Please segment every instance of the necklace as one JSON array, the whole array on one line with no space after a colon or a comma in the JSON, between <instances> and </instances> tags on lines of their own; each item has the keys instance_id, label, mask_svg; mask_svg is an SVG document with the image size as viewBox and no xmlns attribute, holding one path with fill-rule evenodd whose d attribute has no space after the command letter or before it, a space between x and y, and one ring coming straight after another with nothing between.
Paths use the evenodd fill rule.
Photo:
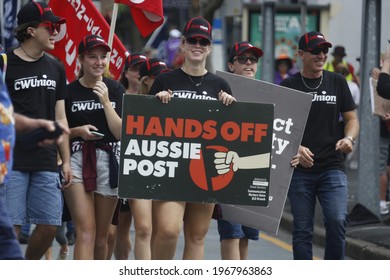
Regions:
<instances>
[{"instance_id":1,"label":"necklace","mask_svg":"<svg viewBox=\"0 0 390 280\"><path fill-rule=\"evenodd\" d=\"M185 73L186 73L191 82L197 87L201 85L205 74L201 76L201 78L199 82L197 83L196 84L188 73L184 71L184 67L182 67L181 70Z\"/></svg>"},{"instance_id":2,"label":"necklace","mask_svg":"<svg viewBox=\"0 0 390 280\"><path fill-rule=\"evenodd\" d=\"M302 74L302 71L301 73L301 78L303 83L308 89L313 90L317 90L321 85L323 81L323 75L321 75L321 79L319 83L316 87L313 88L308 86L306 83Z\"/></svg>"},{"instance_id":3,"label":"necklace","mask_svg":"<svg viewBox=\"0 0 390 280\"><path fill-rule=\"evenodd\" d=\"M38 57L31 56L23 47L21 44L20 47L27 56L32 59L37 60L41 58L42 56L42 55Z\"/></svg>"},{"instance_id":4,"label":"necklace","mask_svg":"<svg viewBox=\"0 0 390 280\"><path fill-rule=\"evenodd\" d=\"M201 85L203 80L204 75L202 75L200 81L197 83L196 84L188 73L187 75L188 77L193 84L197 87Z\"/></svg>"}]
</instances>

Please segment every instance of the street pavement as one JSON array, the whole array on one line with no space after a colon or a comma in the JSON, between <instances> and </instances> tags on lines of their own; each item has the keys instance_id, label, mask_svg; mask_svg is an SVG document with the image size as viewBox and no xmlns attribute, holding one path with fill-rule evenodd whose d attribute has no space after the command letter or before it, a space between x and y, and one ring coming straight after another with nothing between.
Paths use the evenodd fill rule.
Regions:
<instances>
[{"instance_id":1,"label":"street pavement","mask_svg":"<svg viewBox=\"0 0 390 280\"><path fill-rule=\"evenodd\" d=\"M291 241L291 233L281 228L276 236L271 236L261 232L259 241L249 241L248 260L292 260ZM220 248L219 235L217 229L217 221L211 220L210 228L205 241L205 260L220 260ZM174 259L180 261L184 246L184 239L182 234L181 234L178 241L176 253ZM315 259L319 259L323 258L323 247L315 245L313 249ZM52 250L52 258L55 260L58 256L60 247L56 241L54 240ZM69 260L73 259L73 250L74 246L69 246L69 253L66 259ZM131 238L134 242L134 230L132 226L131 231ZM130 255L129 260L133 260L134 258L133 250ZM22 249L25 251L27 245L22 245Z\"/></svg>"},{"instance_id":2,"label":"street pavement","mask_svg":"<svg viewBox=\"0 0 390 280\"><path fill-rule=\"evenodd\" d=\"M390 260L390 215L381 216L379 223L369 223L356 226L347 225L346 252L346 259L351 260ZM290 206L287 200L277 236L270 236L261 232L259 241L250 241L248 257L249 260L292 260L291 244L292 216L289 210ZM216 221L212 220L205 242L205 260L220 260L220 244L217 229ZM313 240L314 244L313 251L316 259L323 259L323 249L325 241L325 231L323 227L321 211L319 204L317 203L314 234ZM356 196L355 196L357 185L358 171L349 169L347 171L349 186L349 197L348 206L349 212L356 204ZM174 259L179 260L183 251L184 245L184 237L180 235ZM59 250L58 242L53 241L53 259L57 258ZM73 246L69 246L70 251L67 259L72 259L73 253ZM134 230L132 227L131 234L132 239L134 242ZM134 259L133 252L128 259ZM27 245L22 245L24 251Z\"/></svg>"}]
</instances>

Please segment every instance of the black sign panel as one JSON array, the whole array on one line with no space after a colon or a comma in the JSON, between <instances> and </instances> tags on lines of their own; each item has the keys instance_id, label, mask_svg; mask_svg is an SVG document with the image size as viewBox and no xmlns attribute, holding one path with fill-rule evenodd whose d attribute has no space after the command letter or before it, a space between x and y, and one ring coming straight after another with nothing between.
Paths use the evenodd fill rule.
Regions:
<instances>
[{"instance_id":1,"label":"black sign panel","mask_svg":"<svg viewBox=\"0 0 390 280\"><path fill-rule=\"evenodd\" d=\"M119 197L193 202L218 203L264 206L268 205L274 109L274 105L243 102L239 102L226 106L219 101L174 98L167 104L163 104L156 96L124 95L119 184Z\"/></svg>"}]
</instances>

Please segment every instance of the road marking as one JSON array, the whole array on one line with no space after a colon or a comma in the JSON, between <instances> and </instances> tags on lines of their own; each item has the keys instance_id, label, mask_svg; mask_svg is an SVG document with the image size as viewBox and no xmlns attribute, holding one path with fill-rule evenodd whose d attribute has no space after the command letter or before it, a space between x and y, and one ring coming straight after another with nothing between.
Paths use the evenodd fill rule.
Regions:
<instances>
[{"instance_id":1,"label":"road marking","mask_svg":"<svg viewBox=\"0 0 390 280\"><path fill-rule=\"evenodd\" d=\"M278 239L268 235L262 232L260 234L260 238L262 238L262 239L272 243L281 248L290 252L292 252L292 246ZM313 260L319 260L321 259L313 255Z\"/></svg>"}]
</instances>

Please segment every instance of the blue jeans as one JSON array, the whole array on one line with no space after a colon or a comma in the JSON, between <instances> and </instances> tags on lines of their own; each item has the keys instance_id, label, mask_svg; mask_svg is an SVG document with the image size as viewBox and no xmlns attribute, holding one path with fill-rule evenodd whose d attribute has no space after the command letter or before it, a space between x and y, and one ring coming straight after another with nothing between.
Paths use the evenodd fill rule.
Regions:
<instances>
[{"instance_id":1,"label":"blue jeans","mask_svg":"<svg viewBox=\"0 0 390 280\"><path fill-rule=\"evenodd\" d=\"M0 184L0 260L15 259L24 259L21 248L18 241L6 207L6 199L5 188L4 184Z\"/></svg>"},{"instance_id":2,"label":"blue jeans","mask_svg":"<svg viewBox=\"0 0 390 280\"><path fill-rule=\"evenodd\" d=\"M345 238L347 210L347 178L345 172L338 170L332 170L313 174L295 170L290 185L288 196L291 206L291 211L294 218L294 223L293 238L292 242L294 259L300 259L309 260L313 258L312 247L316 199L317 197L321 205L324 219L324 225L326 230L325 259L341 260L345 258Z\"/></svg>"}]
</instances>

